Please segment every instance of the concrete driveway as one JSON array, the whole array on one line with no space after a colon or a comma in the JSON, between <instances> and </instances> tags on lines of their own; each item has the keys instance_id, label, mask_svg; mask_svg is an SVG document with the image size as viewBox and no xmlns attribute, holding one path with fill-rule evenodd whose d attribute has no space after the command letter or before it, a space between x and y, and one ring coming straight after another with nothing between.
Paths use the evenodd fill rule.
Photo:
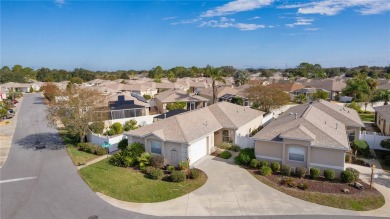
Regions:
<instances>
[{"instance_id":1,"label":"concrete driveway","mask_svg":"<svg viewBox=\"0 0 390 219\"><path fill-rule=\"evenodd\" d=\"M206 156L196 163L195 167L201 169L208 175L208 179L205 185L193 192L184 196L164 202L156 203L132 203L115 200L102 194L97 194L103 199L115 206L124 209L150 215L169 216L215 216L280 215L353 215L359 215L357 212L332 208L311 203L292 197L269 187L259 181L252 176L245 170L233 164L231 160L227 161L211 156Z\"/></svg>"}]
</instances>

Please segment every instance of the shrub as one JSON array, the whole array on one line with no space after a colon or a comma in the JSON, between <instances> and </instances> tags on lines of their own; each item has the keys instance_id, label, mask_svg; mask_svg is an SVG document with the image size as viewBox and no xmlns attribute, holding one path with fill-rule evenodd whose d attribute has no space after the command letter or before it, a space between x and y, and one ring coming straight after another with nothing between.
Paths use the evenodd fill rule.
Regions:
<instances>
[{"instance_id":1,"label":"shrub","mask_svg":"<svg viewBox=\"0 0 390 219\"><path fill-rule=\"evenodd\" d=\"M271 175L272 173L272 169L268 166L262 166L259 171L260 173L260 175L267 176Z\"/></svg>"},{"instance_id":2,"label":"shrub","mask_svg":"<svg viewBox=\"0 0 390 219\"><path fill-rule=\"evenodd\" d=\"M188 161L180 161L179 164L179 168L182 170L187 170L189 168L189 164Z\"/></svg>"},{"instance_id":3,"label":"shrub","mask_svg":"<svg viewBox=\"0 0 390 219\"><path fill-rule=\"evenodd\" d=\"M259 165L259 160L255 159L252 159L250 162L250 166L254 168L257 168Z\"/></svg>"},{"instance_id":4,"label":"shrub","mask_svg":"<svg viewBox=\"0 0 390 219\"><path fill-rule=\"evenodd\" d=\"M142 143L134 142L132 143L131 143L129 147L128 147L133 157L138 157L143 153L145 152L145 149L143 144Z\"/></svg>"},{"instance_id":5,"label":"shrub","mask_svg":"<svg viewBox=\"0 0 390 219\"><path fill-rule=\"evenodd\" d=\"M124 153L120 152L115 154L109 158L109 163L112 165L122 167L129 167L133 165L134 163L134 159L131 157L125 155Z\"/></svg>"},{"instance_id":6,"label":"shrub","mask_svg":"<svg viewBox=\"0 0 390 219\"><path fill-rule=\"evenodd\" d=\"M240 146L236 145L232 145L229 150L236 152L239 152L241 150Z\"/></svg>"},{"instance_id":7,"label":"shrub","mask_svg":"<svg viewBox=\"0 0 390 219\"><path fill-rule=\"evenodd\" d=\"M157 180L161 179L163 177L164 173L162 169L157 168L152 170L151 171L149 175L148 174L149 178Z\"/></svg>"},{"instance_id":8,"label":"shrub","mask_svg":"<svg viewBox=\"0 0 390 219\"><path fill-rule=\"evenodd\" d=\"M292 183L293 181L294 183L294 179L291 177L283 177L283 178L280 183L282 184L280 185L288 185Z\"/></svg>"},{"instance_id":9,"label":"shrub","mask_svg":"<svg viewBox=\"0 0 390 219\"><path fill-rule=\"evenodd\" d=\"M114 134L115 135L120 134L124 132L122 124L118 122L114 122L116 123L113 123L110 130L112 130Z\"/></svg>"},{"instance_id":10,"label":"shrub","mask_svg":"<svg viewBox=\"0 0 390 219\"><path fill-rule=\"evenodd\" d=\"M299 189L303 190L307 190L309 188L308 184L304 183L300 183L298 186Z\"/></svg>"},{"instance_id":11,"label":"shrub","mask_svg":"<svg viewBox=\"0 0 390 219\"><path fill-rule=\"evenodd\" d=\"M170 173L171 173L175 170L176 170L175 166L171 166L171 165L167 167L167 171Z\"/></svg>"},{"instance_id":12,"label":"shrub","mask_svg":"<svg viewBox=\"0 0 390 219\"><path fill-rule=\"evenodd\" d=\"M155 168L151 166L147 166L143 171L146 175L150 175L150 174Z\"/></svg>"},{"instance_id":13,"label":"shrub","mask_svg":"<svg viewBox=\"0 0 390 219\"><path fill-rule=\"evenodd\" d=\"M292 182L287 183L288 186L292 188L295 188L296 186L296 185L295 181L290 181Z\"/></svg>"},{"instance_id":14,"label":"shrub","mask_svg":"<svg viewBox=\"0 0 390 219\"><path fill-rule=\"evenodd\" d=\"M275 161L270 164L272 165L270 165L273 172L278 172L280 169L280 164L277 162Z\"/></svg>"},{"instance_id":15,"label":"shrub","mask_svg":"<svg viewBox=\"0 0 390 219\"><path fill-rule=\"evenodd\" d=\"M315 179L319 177L320 175L320 169L316 168L312 167L314 168L310 168L310 177L313 179Z\"/></svg>"},{"instance_id":16,"label":"shrub","mask_svg":"<svg viewBox=\"0 0 390 219\"><path fill-rule=\"evenodd\" d=\"M171 181L174 182L183 182L185 180L186 176L184 172L183 171L179 171L175 170L174 172L173 170L170 176Z\"/></svg>"},{"instance_id":17,"label":"shrub","mask_svg":"<svg viewBox=\"0 0 390 219\"><path fill-rule=\"evenodd\" d=\"M365 140L354 140L352 146L352 147L356 152L364 157L368 158L371 157L371 153L370 152L369 147Z\"/></svg>"},{"instance_id":18,"label":"shrub","mask_svg":"<svg viewBox=\"0 0 390 219\"><path fill-rule=\"evenodd\" d=\"M234 157L234 163L237 165L242 165L242 164L241 160L239 156L235 156L237 157Z\"/></svg>"},{"instance_id":19,"label":"shrub","mask_svg":"<svg viewBox=\"0 0 390 219\"><path fill-rule=\"evenodd\" d=\"M269 166L269 162L267 161L263 160L259 162L259 167L268 166Z\"/></svg>"},{"instance_id":20,"label":"shrub","mask_svg":"<svg viewBox=\"0 0 390 219\"><path fill-rule=\"evenodd\" d=\"M281 174L286 176L290 176L291 174L291 167L290 167L286 165L282 165L280 169Z\"/></svg>"},{"instance_id":21,"label":"shrub","mask_svg":"<svg viewBox=\"0 0 390 219\"><path fill-rule=\"evenodd\" d=\"M219 157L223 158L224 159L228 159L233 155L228 151L227 150L223 151L222 153L220 153Z\"/></svg>"},{"instance_id":22,"label":"shrub","mask_svg":"<svg viewBox=\"0 0 390 219\"><path fill-rule=\"evenodd\" d=\"M353 172L348 170L344 170L346 171L342 171L341 176L341 181L345 183L350 183L355 181L355 176Z\"/></svg>"},{"instance_id":23,"label":"shrub","mask_svg":"<svg viewBox=\"0 0 390 219\"><path fill-rule=\"evenodd\" d=\"M300 178L304 178L307 172L307 169L304 167L299 167L295 168L295 175Z\"/></svg>"},{"instance_id":24,"label":"shrub","mask_svg":"<svg viewBox=\"0 0 390 219\"><path fill-rule=\"evenodd\" d=\"M222 142L218 147L218 148L226 150L230 150L231 146L232 147L231 143L226 142Z\"/></svg>"},{"instance_id":25,"label":"shrub","mask_svg":"<svg viewBox=\"0 0 390 219\"><path fill-rule=\"evenodd\" d=\"M122 151L126 149L128 145L128 139L122 139L118 144L118 149L120 149Z\"/></svg>"},{"instance_id":26,"label":"shrub","mask_svg":"<svg viewBox=\"0 0 390 219\"><path fill-rule=\"evenodd\" d=\"M190 172L190 176L188 176L192 179L197 179L200 175L201 171L200 173L200 170L196 169L192 169Z\"/></svg>"},{"instance_id":27,"label":"shrub","mask_svg":"<svg viewBox=\"0 0 390 219\"><path fill-rule=\"evenodd\" d=\"M336 178L334 177L336 176L334 170L329 169L325 169L327 170L324 170L324 175L325 179L329 180L330 181Z\"/></svg>"},{"instance_id":28,"label":"shrub","mask_svg":"<svg viewBox=\"0 0 390 219\"><path fill-rule=\"evenodd\" d=\"M386 149L390 149L390 139L385 139L380 142L381 147Z\"/></svg>"},{"instance_id":29,"label":"shrub","mask_svg":"<svg viewBox=\"0 0 390 219\"><path fill-rule=\"evenodd\" d=\"M253 148L246 148L241 150L238 156L241 161L241 163L245 165L249 165L250 161L253 159L255 159L255 155L254 150Z\"/></svg>"},{"instance_id":30,"label":"shrub","mask_svg":"<svg viewBox=\"0 0 390 219\"><path fill-rule=\"evenodd\" d=\"M89 124L89 129L94 133L98 134L102 134L104 129L105 125L103 121L96 121L98 122L93 122L90 126Z\"/></svg>"},{"instance_id":31,"label":"shrub","mask_svg":"<svg viewBox=\"0 0 390 219\"><path fill-rule=\"evenodd\" d=\"M151 95L145 94L142 96L146 99L144 100L150 100L152 98Z\"/></svg>"},{"instance_id":32,"label":"shrub","mask_svg":"<svg viewBox=\"0 0 390 219\"><path fill-rule=\"evenodd\" d=\"M166 109L170 111L171 110L180 109L184 109L186 107L187 103L185 102L175 102L173 103L169 103L166 105Z\"/></svg>"},{"instance_id":33,"label":"shrub","mask_svg":"<svg viewBox=\"0 0 390 219\"><path fill-rule=\"evenodd\" d=\"M346 168L346 170L350 171L354 174L355 178L355 180L358 180L359 178L359 174L361 173L357 170L353 168Z\"/></svg>"},{"instance_id":34,"label":"shrub","mask_svg":"<svg viewBox=\"0 0 390 219\"><path fill-rule=\"evenodd\" d=\"M385 164L390 166L390 154L388 157L387 155L384 159L384 162Z\"/></svg>"},{"instance_id":35,"label":"shrub","mask_svg":"<svg viewBox=\"0 0 390 219\"><path fill-rule=\"evenodd\" d=\"M123 127L124 131L128 131L137 129L138 128L137 123L137 121L135 120L130 120L125 122Z\"/></svg>"},{"instance_id":36,"label":"shrub","mask_svg":"<svg viewBox=\"0 0 390 219\"><path fill-rule=\"evenodd\" d=\"M346 107L356 110L358 113L361 113L362 111L359 105L355 102L351 102L351 103L346 105Z\"/></svg>"},{"instance_id":37,"label":"shrub","mask_svg":"<svg viewBox=\"0 0 390 219\"><path fill-rule=\"evenodd\" d=\"M156 168L162 168L164 165L164 157L161 155L160 155L155 154L151 155L149 162L150 162L150 165Z\"/></svg>"},{"instance_id":38,"label":"shrub","mask_svg":"<svg viewBox=\"0 0 390 219\"><path fill-rule=\"evenodd\" d=\"M95 145L89 142L85 142L87 143L81 143L77 144L77 147L79 151L84 151L84 152L98 155L102 155L107 154L107 150L97 145Z\"/></svg>"},{"instance_id":39,"label":"shrub","mask_svg":"<svg viewBox=\"0 0 390 219\"><path fill-rule=\"evenodd\" d=\"M138 165L141 171L145 169L150 163L150 159L151 155L147 152L142 153L137 159L138 163Z\"/></svg>"},{"instance_id":40,"label":"shrub","mask_svg":"<svg viewBox=\"0 0 390 219\"><path fill-rule=\"evenodd\" d=\"M351 154L346 153L345 156L345 162L350 163L351 163L352 159Z\"/></svg>"},{"instance_id":41,"label":"shrub","mask_svg":"<svg viewBox=\"0 0 390 219\"><path fill-rule=\"evenodd\" d=\"M96 146L95 150L95 154L100 156L103 155L107 154L107 149L97 146Z\"/></svg>"}]
</instances>

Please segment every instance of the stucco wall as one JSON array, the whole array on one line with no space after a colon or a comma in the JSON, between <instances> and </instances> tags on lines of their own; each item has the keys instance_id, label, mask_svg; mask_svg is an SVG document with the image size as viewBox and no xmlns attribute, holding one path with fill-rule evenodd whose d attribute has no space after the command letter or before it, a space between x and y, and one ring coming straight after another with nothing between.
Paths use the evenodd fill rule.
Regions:
<instances>
[{"instance_id":1,"label":"stucco wall","mask_svg":"<svg viewBox=\"0 0 390 219\"><path fill-rule=\"evenodd\" d=\"M376 124L379 129L380 129L383 134L388 135L389 135L390 131L390 123L386 122L383 118L379 113L375 113L377 114L376 119Z\"/></svg>"},{"instance_id":2,"label":"stucco wall","mask_svg":"<svg viewBox=\"0 0 390 219\"><path fill-rule=\"evenodd\" d=\"M155 105L157 109L160 114L165 112L164 105L159 99L155 99L155 104L157 105Z\"/></svg>"},{"instance_id":3,"label":"stucco wall","mask_svg":"<svg viewBox=\"0 0 390 219\"><path fill-rule=\"evenodd\" d=\"M322 171L326 169L331 169L335 171L337 177L344 169L345 167L345 152L341 150L330 149L313 147L311 149L311 162L309 166L318 168Z\"/></svg>"},{"instance_id":4,"label":"stucco wall","mask_svg":"<svg viewBox=\"0 0 390 219\"><path fill-rule=\"evenodd\" d=\"M308 167L307 165L309 157L308 156L308 147L309 147L306 142L302 141L295 141L285 144L284 159L284 160L283 164L287 165L291 167L303 167L307 168ZM290 161L289 159L288 152L290 147L301 148L303 148L305 151L304 162L294 161ZM310 146L310 143L309 144Z\"/></svg>"},{"instance_id":5,"label":"stucco wall","mask_svg":"<svg viewBox=\"0 0 390 219\"><path fill-rule=\"evenodd\" d=\"M164 147L164 156L166 160L167 164L177 166L179 161L186 160L186 158L183 158L182 144L171 142L165 142ZM175 150L177 154L177 159L173 157L175 156L173 152L171 151Z\"/></svg>"},{"instance_id":6,"label":"stucco wall","mask_svg":"<svg viewBox=\"0 0 390 219\"><path fill-rule=\"evenodd\" d=\"M276 161L281 161L282 159L283 147L283 143L281 142L272 142L256 140L255 145L255 154L257 158L257 159L261 160Z\"/></svg>"}]
</instances>

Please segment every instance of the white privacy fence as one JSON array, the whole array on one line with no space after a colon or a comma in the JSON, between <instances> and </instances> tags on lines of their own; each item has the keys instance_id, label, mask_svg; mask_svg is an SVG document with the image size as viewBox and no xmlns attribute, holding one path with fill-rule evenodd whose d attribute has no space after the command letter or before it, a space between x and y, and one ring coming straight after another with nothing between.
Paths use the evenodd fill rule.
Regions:
<instances>
[{"instance_id":1,"label":"white privacy fence","mask_svg":"<svg viewBox=\"0 0 390 219\"><path fill-rule=\"evenodd\" d=\"M118 144L121 140L126 138L126 136L122 134L113 136L106 136L100 135L93 133L92 134L91 130L87 136L88 141L96 145L101 146L105 141L111 144L111 145L109 148L109 152L112 152L118 150Z\"/></svg>"},{"instance_id":2,"label":"white privacy fence","mask_svg":"<svg viewBox=\"0 0 390 219\"><path fill-rule=\"evenodd\" d=\"M363 140L365 140L371 149L385 150L390 151L390 150L383 148L380 145L381 141L385 139L390 139L390 136L386 136L381 134L382 133L371 132L361 131L360 135L360 139Z\"/></svg>"},{"instance_id":3,"label":"white privacy fence","mask_svg":"<svg viewBox=\"0 0 390 219\"><path fill-rule=\"evenodd\" d=\"M253 148L255 146L255 142L251 137L243 136L238 136L236 140L237 144L238 145L242 148Z\"/></svg>"},{"instance_id":4,"label":"white privacy fence","mask_svg":"<svg viewBox=\"0 0 390 219\"><path fill-rule=\"evenodd\" d=\"M126 121L135 120L137 121L137 125L141 125L142 126L152 124L153 122L154 117L155 117L161 114L154 114L156 115L151 115L135 117L119 119L111 120L106 120L105 122L106 126L112 125L113 123L118 122L122 124L124 124Z\"/></svg>"}]
</instances>

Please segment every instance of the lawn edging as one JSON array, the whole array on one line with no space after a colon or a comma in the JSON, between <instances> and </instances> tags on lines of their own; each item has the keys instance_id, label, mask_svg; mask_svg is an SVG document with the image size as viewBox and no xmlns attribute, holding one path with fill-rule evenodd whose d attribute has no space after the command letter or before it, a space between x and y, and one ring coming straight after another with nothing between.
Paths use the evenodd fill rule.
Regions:
<instances>
[{"instance_id":1,"label":"lawn edging","mask_svg":"<svg viewBox=\"0 0 390 219\"><path fill-rule=\"evenodd\" d=\"M385 200L383 195L381 193L381 198L375 197L372 195L362 198L358 198L354 196L349 198L347 194L332 194L316 192L301 191L299 190L276 185L275 183L269 180L265 177L255 173L249 169L245 168L248 172L258 180L268 186L279 191L296 198L310 202L330 207L349 210L360 211L368 211L377 209L381 207L385 204Z\"/></svg>"}]
</instances>

